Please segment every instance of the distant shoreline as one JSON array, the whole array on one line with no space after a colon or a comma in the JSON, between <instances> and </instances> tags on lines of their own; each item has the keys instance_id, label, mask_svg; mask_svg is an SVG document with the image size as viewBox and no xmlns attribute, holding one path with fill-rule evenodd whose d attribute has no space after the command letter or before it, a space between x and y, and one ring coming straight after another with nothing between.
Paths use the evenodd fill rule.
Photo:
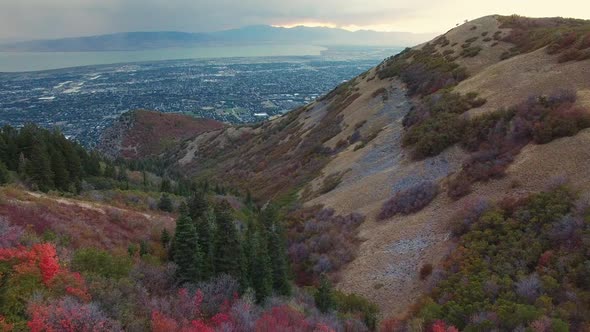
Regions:
<instances>
[{"instance_id":1,"label":"distant shoreline","mask_svg":"<svg viewBox=\"0 0 590 332\"><path fill-rule=\"evenodd\" d=\"M264 44L262 45L227 46L212 46L188 48L170 48L135 51L109 51L87 52L0 52L0 73L13 73L34 72L97 65L105 65L174 60L207 59L253 57L312 56L319 56L328 49L326 47L311 45L290 45Z\"/></svg>"}]
</instances>

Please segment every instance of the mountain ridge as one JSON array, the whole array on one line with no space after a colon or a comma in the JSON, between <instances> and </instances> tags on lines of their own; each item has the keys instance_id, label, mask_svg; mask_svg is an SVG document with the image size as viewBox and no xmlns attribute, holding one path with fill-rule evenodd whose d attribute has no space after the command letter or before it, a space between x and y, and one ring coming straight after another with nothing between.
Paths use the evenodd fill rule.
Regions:
<instances>
[{"instance_id":1,"label":"mountain ridge","mask_svg":"<svg viewBox=\"0 0 590 332\"><path fill-rule=\"evenodd\" d=\"M257 25L223 31L194 33L174 31L138 32L127 32L80 37L26 41L0 44L0 51L8 52L25 51L48 52L101 51L124 51L154 49L174 47L194 47L210 45L269 43L286 44L300 43L330 45L398 46L412 44L429 39L434 34L417 34L406 32L348 31L343 29L322 27L310 27L300 26L292 28L275 27L266 25Z\"/></svg>"}]
</instances>

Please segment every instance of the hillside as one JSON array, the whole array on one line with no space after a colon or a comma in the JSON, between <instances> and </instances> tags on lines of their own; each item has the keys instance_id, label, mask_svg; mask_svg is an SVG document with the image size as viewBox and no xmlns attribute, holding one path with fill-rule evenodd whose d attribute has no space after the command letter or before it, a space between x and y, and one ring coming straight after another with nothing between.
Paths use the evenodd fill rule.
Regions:
<instances>
[{"instance_id":1,"label":"hillside","mask_svg":"<svg viewBox=\"0 0 590 332\"><path fill-rule=\"evenodd\" d=\"M154 111L139 110L129 112L119 118L115 124L107 129L102 135L97 148L105 155L112 158L122 157L128 159L137 159L157 156L169 148L178 144L186 139L202 133L224 127L223 123L213 120L195 118L187 115L177 114L164 114Z\"/></svg>"},{"instance_id":2,"label":"hillside","mask_svg":"<svg viewBox=\"0 0 590 332\"><path fill-rule=\"evenodd\" d=\"M332 273L339 289L360 294L379 304L385 315L402 316L430 287L431 279L421 280L419 270L430 263L436 268L457 247L457 240L451 236L451 218L482 199L492 204L510 197L521 197L544 190L558 182L568 182L575 192L590 192L590 181L587 175L590 150L589 110L590 102L590 21L488 16L464 24L429 42L407 50L341 86L317 101L274 120L255 126L229 127L198 135L167 155L178 169L199 179L212 179L250 191L261 204L271 199L294 211L309 209L317 205L333 209L338 216L358 212L367 218L351 234L358 232L358 247L351 262L339 270L334 267L335 249L319 250L325 265L313 271ZM301 237L304 217L292 216L290 228ZM291 243L294 257L298 243Z\"/></svg>"}]
</instances>

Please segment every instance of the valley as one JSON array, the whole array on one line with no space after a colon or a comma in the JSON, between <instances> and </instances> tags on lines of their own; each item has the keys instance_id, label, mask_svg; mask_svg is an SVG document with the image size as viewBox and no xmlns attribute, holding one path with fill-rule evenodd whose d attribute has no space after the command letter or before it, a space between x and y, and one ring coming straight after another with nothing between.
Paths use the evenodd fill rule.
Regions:
<instances>
[{"instance_id":1,"label":"valley","mask_svg":"<svg viewBox=\"0 0 590 332\"><path fill-rule=\"evenodd\" d=\"M292 62L204 64L209 73L199 79L238 80L244 94L235 103L249 95L245 113L215 111L218 117L187 111L177 113L138 109L113 116L89 137L98 149L91 151L53 131L30 125L19 128L4 127L0 133L0 229L6 235L0 246L0 310L0 327L39 331L65 323L83 327L90 316L105 330L200 331L371 331L396 332L519 331L587 331L590 327L590 82L590 20L490 15L466 22L427 42L401 51L372 66L371 59L322 63L309 59ZM306 84L296 92L280 93L266 83L288 84L282 75L264 76L284 70ZM194 68L186 65L169 76L156 69L152 77L166 77L165 83L178 87ZM215 92L228 105L235 85ZM138 65L124 75L129 79L153 65ZM261 109L267 114L259 121L246 120ZM350 76L343 80L325 67ZM316 84L324 74L334 80Z\"/></svg>"}]
</instances>

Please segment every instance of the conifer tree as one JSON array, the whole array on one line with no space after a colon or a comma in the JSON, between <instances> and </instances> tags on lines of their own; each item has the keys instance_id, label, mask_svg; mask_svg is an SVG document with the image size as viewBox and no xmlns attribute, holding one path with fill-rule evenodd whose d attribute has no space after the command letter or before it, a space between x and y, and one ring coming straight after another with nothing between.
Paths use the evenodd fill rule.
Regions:
<instances>
[{"instance_id":1,"label":"conifer tree","mask_svg":"<svg viewBox=\"0 0 590 332\"><path fill-rule=\"evenodd\" d=\"M257 302L261 303L272 293L273 285L271 262L267 248L266 242L262 236L257 232L253 232L251 236L247 240L251 248L252 255L249 258L250 267L249 272L253 289L254 287Z\"/></svg>"},{"instance_id":2,"label":"conifer tree","mask_svg":"<svg viewBox=\"0 0 590 332\"><path fill-rule=\"evenodd\" d=\"M53 180L55 187L59 190L63 191L67 191L69 186L69 174L65 164L65 160L61 152L53 148L52 148L50 153L51 157L51 167L54 175Z\"/></svg>"},{"instance_id":3,"label":"conifer tree","mask_svg":"<svg viewBox=\"0 0 590 332\"><path fill-rule=\"evenodd\" d=\"M198 241L196 231L190 217L186 215L181 215L177 221L173 244L173 259L177 266L177 276L180 282L197 282L200 278L200 272L202 259L202 255L199 249Z\"/></svg>"},{"instance_id":4,"label":"conifer tree","mask_svg":"<svg viewBox=\"0 0 590 332\"><path fill-rule=\"evenodd\" d=\"M160 199L160 200L158 204L158 208L163 211L168 212L173 212L174 208L171 200L167 194L163 194Z\"/></svg>"},{"instance_id":5,"label":"conifer tree","mask_svg":"<svg viewBox=\"0 0 590 332\"><path fill-rule=\"evenodd\" d=\"M160 240L164 248L167 248L170 242L170 234L166 228L163 228L162 232L161 233Z\"/></svg>"},{"instance_id":6,"label":"conifer tree","mask_svg":"<svg viewBox=\"0 0 590 332\"><path fill-rule=\"evenodd\" d=\"M26 162L25 171L30 180L42 191L48 191L54 187L53 178L53 174L51 167L50 158L44 143L40 140L36 140L35 144L32 145L29 157L29 162Z\"/></svg>"},{"instance_id":7,"label":"conifer tree","mask_svg":"<svg viewBox=\"0 0 590 332\"><path fill-rule=\"evenodd\" d=\"M317 307L322 313L326 313L333 309L334 307L333 291L331 283L325 275L321 275L320 284L315 295L315 303Z\"/></svg>"},{"instance_id":8,"label":"conifer tree","mask_svg":"<svg viewBox=\"0 0 590 332\"><path fill-rule=\"evenodd\" d=\"M240 259L242 254L241 246L236 228L233 221L230 205L224 200L215 207L215 234L213 242L214 248L213 252L214 268L215 274L226 273L238 279L241 279Z\"/></svg>"},{"instance_id":9,"label":"conifer tree","mask_svg":"<svg viewBox=\"0 0 590 332\"><path fill-rule=\"evenodd\" d=\"M160 190L162 192L170 193L172 192L172 188L170 180L166 178L164 178L161 183Z\"/></svg>"},{"instance_id":10,"label":"conifer tree","mask_svg":"<svg viewBox=\"0 0 590 332\"><path fill-rule=\"evenodd\" d=\"M191 197L188 204L189 209L189 213L194 222L195 221L204 216L207 211L209 207L204 193L197 190Z\"/></svg>"},{"instance_id":11,"label":"conifer tree","mask_svg":"<svg viewBox=\"0 0 590 332\"><path fill-rule=\"evenodd\" d=\"M278 216L278 211L276 207L271 204L261 213L261 223L266 231L267 245L272 273L273 288L279 295L289 295L291 291L291 285L289 281L289 265L287 256L285 235Z\"/></svg>"},{"instance_id":12,"label":"conifer tree","mask_svg":"<svg viewBox=\"0 0 590 332\"><path fill-rule=\"evenodd\" d=\"M5 165L3 161L0 161L0 185L2 185L8 183L10 179L10 177L8 169Z\"/></svg>"}]
</instances>

